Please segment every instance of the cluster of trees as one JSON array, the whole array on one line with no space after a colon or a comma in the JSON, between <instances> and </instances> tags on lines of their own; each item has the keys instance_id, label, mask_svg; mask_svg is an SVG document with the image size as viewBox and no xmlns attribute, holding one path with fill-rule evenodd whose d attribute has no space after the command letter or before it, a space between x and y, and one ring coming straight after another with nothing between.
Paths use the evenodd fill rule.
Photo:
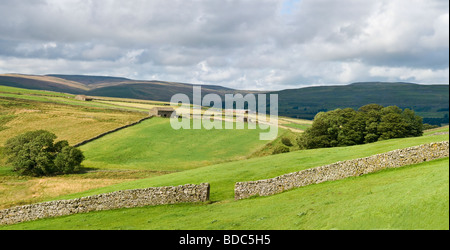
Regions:
<instances>
[{"instance_id":1,"label":"cluster of trees","mask_svg":"<svg viewBox=\"0 0 450 250\"><path fill-rule=\"evenodd\" d=\"M8 140L5 145L5 152L8 157L8 163L11 163L14 168L13 171L17 172L22 175L33 176L45 176L61 174L69 174L77 172L81 169L81 163L84 159L83 153L78 149L69 145L68 141L59 141L55 143L56 135L44 130L37 130L28 132L17 136Z\"/></svg>"},{"instance_id":2,"label":"cluster of trees","mask_svg":"<svg viewBox=\"0 0 450 250\"><path fill-rule=\"evenodd\" d=\"M315 117L311 128L307 129L298 139L299 147L305 149L342 146L348 146L368 143L395 138L399 138L419 136L423 135L423 119L412 110L408 109L403 110L396 106L390 106L386 107L376 104L370 104L355 110L350 108L342 109L337 109L333 111L318 113Z\"/></svg>"}]
</instances>

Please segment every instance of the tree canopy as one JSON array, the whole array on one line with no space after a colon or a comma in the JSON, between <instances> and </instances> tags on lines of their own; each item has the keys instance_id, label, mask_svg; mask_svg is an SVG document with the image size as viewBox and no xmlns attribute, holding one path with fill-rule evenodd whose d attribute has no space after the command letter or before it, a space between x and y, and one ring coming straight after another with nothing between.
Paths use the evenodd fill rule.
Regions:
<instances>
[{"instance_id":1,"label":"tree canopy","mask_svg":"<svg viewBox=\"0 0 450 250\"><path fill-rule=\"evenodd\" d=\"M301 135L298 140L300 147L305 149L354 145L368 143L395 138L400 138L418 136L423 135L423 121L421 117L416 115L414 111L409 109L403 110L396 106L390 106L386 107L376 104L368 104L356 110L350 108L333 110L328 112L321 112L316 115L312 126Z\"/></svg>"},{"instance_id":2,"label":"tree canopy","mask_svg":"<svg viewBox=\"0 0 450 250\"><path fill-rule=\"evenodd\" d=\"M45 176L57 174L68 174L78 172L81 168L81 162L85 159L82 153L79 149L69 146L68 141L60 141L54 144L54 140L57 138L55 134L44 130L37 130L24 133L8 140L5 145L5 152L8 158L8 163L12 164L14 171L22 175L35 176Z\"/></svg>"}]
</instances>

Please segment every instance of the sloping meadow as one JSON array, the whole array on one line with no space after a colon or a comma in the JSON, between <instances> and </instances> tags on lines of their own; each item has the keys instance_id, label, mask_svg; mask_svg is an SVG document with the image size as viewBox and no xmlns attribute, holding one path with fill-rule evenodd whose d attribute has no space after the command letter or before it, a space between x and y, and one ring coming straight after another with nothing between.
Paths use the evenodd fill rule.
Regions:
<instances>
[{"instance_id":1,"label":"sloping meadow","mask_svg":"<svg viewBox=\"0 0 450 250\"><path fill-rule=\"evenodd\" d=\"M271 178L279 175L332 163L337 161L353 159L423 144L448 140L448 135L438 135L385 141L352 147L301 151L247 160L220 164L152 178L125 183L80 194L62 197L68 199L126 189L154 186L175 185L182 183L199 183L210 179L212 203L202 204L186 204L126 209L98 212L7 226L1 229L231 229L444 229L448 229L448 158L441 159L400 168L385 170L367 175L302 187L271 196L234 201L233 189L235 182Z\"/></svg>"}]
</instances>

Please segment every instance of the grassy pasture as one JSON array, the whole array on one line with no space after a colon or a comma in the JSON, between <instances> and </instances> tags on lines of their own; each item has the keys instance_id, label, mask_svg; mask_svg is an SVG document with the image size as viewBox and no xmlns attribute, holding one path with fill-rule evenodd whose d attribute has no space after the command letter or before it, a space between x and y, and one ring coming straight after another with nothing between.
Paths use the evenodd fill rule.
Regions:
<instances>
[{"instance_id":1,"label":"grassy pasture","mask_svg":"<svg viewBox=\"0 0 450 250\"><path fill-rule=\"evenodd\" d=\"M429 131L422 137L391 140L349 147L308 150L261 157L267 145L256 139L262 130L210 130L184 130L176 131L170 128L169 120L156 118L99 139L82 147L88 157L84 164L89 168L83 174L41 178L20 177L11 172L11 167L0 167L0 208L49 200L76 198L119 190L207 182L211 183L211 202L207 203L160 206L99 212L36 221L10 226L0 226L0 229L448 229L449 213L448 158L397 169L387 170L365 176L304 187L273 196L234 201L234 182L265 179L296 171L344 160L364 157L392 150L431 142L448 140L448 135L431 135L437 132L448 132L448 127ZM7 138L26 131L42 128L57 133L58 140L65 139L73 144L143 117L145 113L131 112L118 109L140 110L146 103L123 105L120 99L106 103L96 102L83 102L45 91L17 92L0 86L0 156L2 151L1 146ZM306 122L285 120L282 125L309 124ZM294 138L295 134L283 130L279 135ZM0 166L5 164L0 158Z\"/></svg>"},{"instance_id":2,"label":"grassy pasture","mask_svg":"<svg viewBox=\"0 0 450 250\"><path fill-rule=\"evenodd\" d=\"M304 131L312 125L313 121L311 120L299 119L284 117L279 117L279 125L285 128L287 128L295 132L302 132Z\"/></svg>"},{"instance_id":3,"label":"grassy pasture","mask_svg":"<svg viewBox=\"0 0 450 250\"><path fill-rule=\"evenodd\" d=\"M30 94L1 93L0 94L0 98L4 99L26 101L32 101L44 103L48 103L66 105L76 106L90 108L110 109L114 110L133 111L137 112L138 111L147 111L139 108L124 106L116 105L108 103L104 103L100 101L92 101L88 102L75 100L74 97L51 96Z\"/></svg>"},{"instance_id":4,"label":"grassy pasture","mask_svg":"<svg viewBox=\"0 0 450 250\"><path fill-rule=\"evenodd\" d=\"M40 202L44 200L60 196L98 188L124 182L166 174L165 172L149 171L88 171L82 174L75 174L69 175L37 178L33 177L26 177L18 176L12 172L10 167L0 167L0 209L6 208L19 205L30 204Z\"/></svg>"},{"instance_id":5,"label":"grassy pasture","mask_svg":"<svg viewBox=\"0 0 450 250\"><path fill-rule=\"evenodd\" d=\"M274 155L238 161L228 162L171 174L153 178L139 180L134 182L124 183L82 193L65 196L64 199L69 198L75 198L127 189L143 188L155 186L166 186L181 185L189 183L196 184L207 182L211 183L211 200L216 201L233 200L234 196L234 182L258 180L271 178L285 174L311 168L325 165L340 161L366 157L376 154L386 152L400 148L404 148L428 143L432 142L445 141L449 139L449 135L435 135L410 138L387 140L374 143L355 146L296 151L284 154Z\"/></svg>"},{"instance_id":6,"label":"grassy pasture","mask_svg":"<svg viewBox=\"0 0 450 250\"><path fill-rule=\"evenodd\" d=\"M35 202L66 194L79 192L131 180L154 176L219 162L241 159L264 146L265 142L258 141L258 130L238 130L194 131L172 131L168 120L151 119L150 126L138 126L122 132L123 138L119 133L113 134L116 139L112 145L94 142L96 146L84 145L91 150L85 154L95 156L93 161L85 161L89 171L81 175L73 175L62 177L52 177L41 179L20 177L11 172L11 167L6 166L6 160L2 152L2 146L9 138L28 131L39 129L49 130L58 136L57 140L68 140L72 145L93 137L110 130L129 124L147 116L146 113L133 111L143 111L156 105L168 105L165 103L130 99L108 98L92 102L86 102L75 100L73 95L48 91L23 89L4 86L0 87L0 208ZM130 150L138 149L139 153L129 156ZM117 158L123 158L117 165ZM114 147L117 151L107 151ZM168 169L166 159L170 160ZM102 153L106 154L102 160ZM112 160L111 155L117 157Z\"/></svg>"},{"instance_id":7,"label":"grassy pasture","mask_svg":"<svg viewBox=\"0 0 450 250\"><path fill-rule=\"evenodd\" d=\"M133 188L207 182L211 183L211 203L170 205L96 212L42 220L1 227L1 229L218 229L378 229L449 229L449 163L447 158L396 169L390 169L368 175L303 187L268 197L261 197L237 201L233 201L233 189L235 181L257 180L342 160L363 157L400 148L436 141L448 140L448 135L441 135L392 140L350 147L298 151L285 154L220 164L192 170L128 182L60 198L68 199L101 193Z\"/></svg>"},{"instance_id":8,"label":"grassy pasture","mask_svg":"<svg viewBox=\"0 0 450 250\"><path fill-rule=\"evenodd\" d=\"M20 177L11 171L12 167L0 167L0 209L18 205L34 203L63 195L80 192L138 179L153 177L219 162L235 160L247 157L252 151L263 147L268 142L259 141L259 133L255 130L214 130L210 131L202 130L184 130L176 131L171 128L168 119L154 118L137 125L104 137L81 147L87 159L83 164L87 169L86 173L62 176L40 178Z\"/></svg>"},{"instance_id":9,"label":"grassy pasture","mask_svg":"<svg viewBox=\"0 0 450 250\"><path fill-rule=\"evenodd\" d=\"M35 202L61 195L104 186L145 177L163 174L153 171L131 171L111 173L98 173L90 172L83 175L75 175L62 177L35 178L20 177L11 172L11 167L6 166L6 160L4 156L2 147L7 140L19 134L29 131L41 129L49 130L58 136L57 140L68 140L72 145L94 137L105 132L131 123L146 117L146 113L123 110L121 107L90 102L75 101L74 95L48 91L22 89L4 86L0 86L0 208Z\"/></svg>"},{"instance_id":10,"label":"grassy pasture","mask_svg":"<svg viewBox=\"0 0 450 250\"><path fill-rule=\"evenodd\" d=\"M199 130L193 129L185 129L175 130L171 127L170 119L158 118L153 118L132 127L104 137L80 147L86 157L84 164L88 168L111 169L141 169L163 171L179 171L209 165L220 162L242 159L264 146L268 142L259 140L259 134L265 130L257 129L235 129L231 130L223 129L217 129L207 130L203 128Z\"/></svg>"},{"instance_id":11,"label":"grassy pasture","mask_svg":"<svg viewBox=\"0 0 450 250\"><path fill-rule=\"evenodd\" d=\"M8 93L10 94L27 95L46 96L69 97L74 97L74 95L70 94L63 93L50 91L38 90L25 89L0 85L0 93L4 94Z\"/></svg>"},{"instance_id":12,"label":"grassy pasture","mask_svg":"<svg viewBox=\"0 0 450 250\"><path fill-rule=\"evenodd\" d=\"M58 136L57 140L68 140L72 145L83 141L105 132L134 122L146 116L146 114L135 112L131 112L78 105L78 106L59 103L41 101L37 98L46 98L46 96L26 96L38 99L34 100L2 97L0 93L0 209L16 205L27 204L40 201L57 196L105 186L122 182L162 174L154 172L144 171L138 173L122 172L113 174L87 173L83 175L76 175L61 177L35 178L20 177L11 172L11 167L4 167L6 163L2 147L8 139L25 132L40 129L49 130ZM38 94L36 90L32 94Z\"/></svg>"},{"instance_id":13,"label":"grassy pasture","mask_svg":"<svg viewBox=\"0 0 450 250\"><path fill-rule=\"evenodd\" d=\"M131 112L109 109L103 109L95 107L77 106L55 103L49 103L36 100L5 98L0 96L0 145L4 144L6 140L17 135L28 131L42 129L48 130L54 133L58 136L58 140L68 140L70 144L74 144L78 143L115 128L120 127L139 120L147 115L143 113Z\"/></svg>"},{"instance_id":14,"label":"grassy pasture","mask_svg":"<svg viewBox=\"0 0 450 250\"><path fill-rule=\"evenodd\" d=\"M312 126L309 124L302 124L294 123L290 123L288 124L283 124L286 126L302 130L303 131L304 131L308 128Z\"/></svg>"}]
</instances>

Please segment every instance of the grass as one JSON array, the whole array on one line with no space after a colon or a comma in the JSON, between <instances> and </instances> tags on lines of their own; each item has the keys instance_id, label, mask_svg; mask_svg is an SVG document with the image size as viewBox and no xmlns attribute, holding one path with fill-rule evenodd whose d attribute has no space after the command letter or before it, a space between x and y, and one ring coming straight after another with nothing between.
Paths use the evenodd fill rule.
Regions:
<instances>
[{"instance_id":1,"label":"grass","mask_svg":"<svg viewBox=\"0 0 450 250\"><path fill-rule=\"evenodd\" d=\"M114 101L102 100L98 100L97 102L105 104L111 104L115 106L119 106L129 108L134 108L138 110L143 110L147 111L155 107L159 107L163 104L155 103L156 104L148 103L142 103L132 102Z\"/></svg>"},{"instance_id":2,"label":"grass","mask_svg":"<svg viewBox=\"0 0 450 250\"><path fill-rule=\"evenodd\" d=\"M8 139L22 133L33 130L44 129L53 132L58 136L58 140L68 140L70 144L75 144L91 138L105 132L128 124L137 121L147 115L141 113L91 107L75 106L64 104L40 102L42 101L18 99L9 99L0 97L0 135L0 146L4 144Z\"/></svg>"},{"instance_id":3,"label":"grass","mask_svg":"<svg viewBox=\"0 0 450 250\"><path fill-rule=\"evenodd\" d=\"M169 174L127 182L59 197L56 199L71 199L120 190L143 188L154 186L171 186L191 183L196 184L207 182L211 183L211 202L207 203L170 205L108 211L54 218L0 227L0 229L166 229L356 229L448 229L448 182L448 158L397 169L391 169L368 175L303 187L272 196L234 201L234 182L265 179L300 170L323 165L343 160L364 157L393 150L432 142L448 140L448 135L436 135L383 141L370 144L347 147L309 150L225 163Z\"/></svg>"},{"instance_id":4,"label":"grass","mask_svg":"<svg viewBox=\"0 0 450 250\"><path fill-rule=\"evenodd\" d=\"M125 110L130 111L149 111L142 108L138 108L130 106L116 105L112 103L105 103L101 101L94 100L89 102L76 100L70 97L52 96L40 95L18 94L4 93L0 93L0 98L4 98L13 99L34 101L44 103L50 103L68 105L84 107L100 108L105 109Z\"/></svg>"},{"instance_id":5,"label":"grass","mask_svg":"<svg viewBox=\"0 0 450 250\"><path fill-rule=\"evenodd\" d=\"M69 97L67 98L74 97L74 96L75 95L56 92L40 90L34 90L19 88L6 86L0 85L0 93L4 94L8 93L10 94L27 95L46 96Z\"/></svg>"},{"instance_id":6,"label":"grass","mask_svg":"<svg viewBox=\"0 0 450 250\"><path fill-rule=\"evenodd\" d=\"M22 230L38 229L63 230L127 229L131 230L176 230L180 229L201 230L277 230L360 229L449 229L449 162L447 158L396 169L387 170L368 175L303 187L276 195L232 202L228 202L170 205L96 212L42 220L1 227L1 229Z\"/></svg>"},{"instance_id":7,"label":"grass","mask_svg":"<svg viewBox=\"0 0 450 250\"><path fill-rule=\"evenodd\" d=\"M207 182L211 184L211 202L203 203L159 206L98 212L35 221L9 226L0 226L0 229L445 229L449 229L449 165L448 158L401 168L382 171L364 176L299 188L273 196L234 201L234 182L264 179L344 160L359 158L393 150L432 142L448 140L448 135L431 135L436 132L448 132L448 127L426 132L429 136L381 141L376 143L347 147L307 150L243 160L254 152L262 152L271 146L258 140L260 130L174 130L170 128L169 120L156 118L104 137L82 147L87 157L86 165L88 171L82 174L43 178L18 177L7 167L0 167L0 208L49 200L70 199L127 189L180 185L190 183L196 184ZM78 105L64 103L64 97L59 97L62 103L42 100L48 96L24 94L8 93L17 95L0 98L0 137L1 141L20 132L37 128L48 128L57 133L60 140L68 138L71 143L81 140L80 136L96 135L110 126L128 122L137 113L97 107L95 103L82 102ZM281 135L295 139L295 134L282 131ZM280 139L270 142L276 146ZM102 103L113 106L118 103Z\"/></svg>"},{"instance_id":8,"label":"grass","mask_svg":"<svg viewBox=\"0 0 450 250\"><path fill-rule=\"evenodd\" d=\"M88 159L82 164L88 169L86 173L72 175L40 178L24 177L17 176L10 167L0 167L0 209L18 205L34 203L64 195L81 192L133 180L152 177L202 166L216 162L229 161L244 158L252 151L264 146L265 142L259 141L259 135L257 131L243 130L215 130L211 131L201 130L186 130L174 131L170 126L168 119L154 118L140 124L104 137L81 147ZM172 165L166 164L168 158ZM5 164L4 159L1 164ZM231 148L235 150L226 150Z\"/></svg>"},{"instance_id":9,"label":"grass","mask_svg":"<svg viewBox=\"0 0 450 250\"><path fill-rule=\"evenodd\" d=\"M439 135L437 136L427 136L411 138L387 140L374 143L348 147L331 148L297 151L285 154L275 155L244 160L224 163L209 166L152 178L123 183L85 192L59 197L62 199L70 199L121 190L162 186L170 186L188 184L186 183L198 184L207 182L211 184L211 200L216 202L221 201L230 201L234 199L234 182L258 180L271 178L285 174L311 168L325 165L340 161L365 157L380 153L391 151L400 148L404 148L432 142L443 141L448 141L449 135Z\"/></svg>"},{"instance_id":10,"label":"grass","mask_svg":"<svg viewBox=\"0 0 450 250\"><path fill-rule=\"evenodd\" d=\"M0 167L0 209L21 205L36 203L48 199L60 196L98 188L124 182L166 174L166 172L148 171L94 171L90 170L82 174L76 174L60 176L46 177L38 177L40 178L19 176L11 171L11 167Z\"/></svg>"},{"instance_id":11,"label":"grass","mask_svg":"<svg viewBox=\"0 0 450 250\"><path fill-rule=\"evenodd\" d=\"M303 124L291 123L289 124L283 124L286 126L299 129L304 131L310 127L312 126L309 124Z\"/></svg>"},{"instance_id":12,"label":"grass","mask_svg":"<svg viewBox=\"0 0 450 250\"><path fill-rule=\"evenodd\" d=\"M262 148L251 155L250 158L261 157L270 155L274 154L274 151L279 147L288 147L291 152L299 150L299 147L297 143L297 140L299 133L293 132L291 130L287 129L280 129L279 131L278 138L268 143ZM287 138L291 142L292 146L285 145L282 141L283 138Z\"/></svg>"},{"instance_id":13,"label":"grass","mask_svg":"<svg viewBox=\"0 0 450 250\"><path fill-rule=\"evenodd\" d=\"M447 126L436 128L424 131L424 135L427 136L432 135L436 133L445 132L449 132L449 127L447 124Z\"/></svg>"},{"instance_id":14,"label":"grass","mask_svg":"<svg viewBox=\"0 0 450 250\"><path fill-rule=\"evenodd\" d=\"M256 129L231 130L221 129L206 130L186 129L175 130L171 127L170 119L158 118L153 118L132 127L104 137L81 147L86 157L84 164L88 168L109 169L140 169L170 171L179 171L209 165L220 162L242 159L264 146L268 142L259 140L259 134L264 130Z\"/></svg>"},{"instance_id":15,"label":"grass","mask_svg":"<svg viewBox=\"0 0 450 250\"><path fill-rule=\"evenodd\" d=\"M259 141L257 131L218 130L214 131L172 131L167 119L154 119L142 126L134 127L113 135L115 147L113 151L108 151L112 145L95 142L93 148L89 144L84 147L92 149L86 154L95 158L91 163L86 162L89 172L79 175L71 175L64 178L52 177L42 179L20 177L11 172L12 167L2 167L7 165L2 146L9 138L28 131L40 129L49 130L58 136L57 140L68 140L71 145L84 141L105 132L138 120L146 116L146 113L131 111L135 109L141 109L166 104L157 102L115 98L108 98L109 103L76 101L73 95L47 91L31 90L0 86L0 208L36 202L67 194L80 192L132 180L141 179L214 163L240 159L264 146L265 142ZM119 166L108 157L103 158L94 151L116 156L130 163ZM172 159L171 165L166 169L165 160ZM129 156L130 150L141 153ZM130 111L121 110L124 106L129 106ZM194 150L198 154L190 154ZM131 138L137 138L134 142Z\"/></svg>"},{"instance_id":16,"label":"grass","mask_svg":"<svg viewBox=\"0 0 450 250\"><path fill-rule=\"evenodd\" d=\"M74 95L48 91L22 89L4 86L0 86L0 208L36 202L66 194L73 193L118 183L162 174L167 172L147 171L123 171L111 173L91 172L81 175L73 175L62 177L37 178L19 177L11 171L11 167L6 166L6 159L3 153L3 145L10 138L28 131L43 129L55 133L59 140L67 140L72 145L91 138L108 131L131 123L146 117L147 113L128 111L124 110L120 107L109 104L99 104L92 102L84 102L73 99Z\"/></svg>"},{"instance_id":17,"label":"grass","mask_svg":"<svg viewBox=\"0 0 450 250\"><path fill-rule=\"evenodd\" d=\"M279 125L285 128L287 128L294 131L295 132L303 132L312 125L313 121L312 120L298 119L286 117L279 117Z\"/></svg>"}]
</instances>

